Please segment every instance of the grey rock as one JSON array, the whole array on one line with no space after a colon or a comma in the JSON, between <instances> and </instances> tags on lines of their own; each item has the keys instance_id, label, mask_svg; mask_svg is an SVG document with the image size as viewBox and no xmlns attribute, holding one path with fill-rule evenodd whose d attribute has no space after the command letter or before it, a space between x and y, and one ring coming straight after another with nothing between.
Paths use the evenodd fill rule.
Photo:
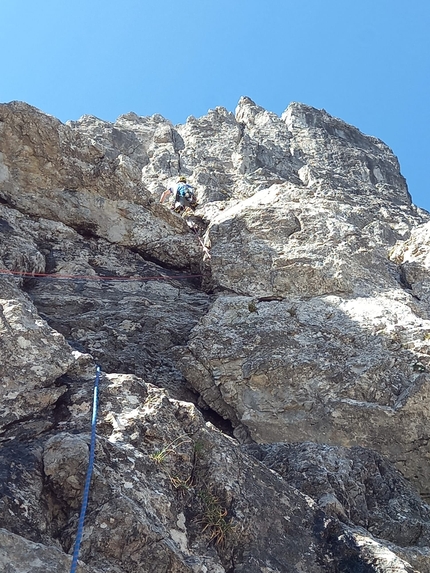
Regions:
<instances>
[{"instance_id":1,"label":"grey rock","mask_svg":"<svg viewBox=\"0 0 430 573\"><path fill-rule=\"evenodd\" d=\"M395 563L399 571L414 571L387 544L371 537L365 530L346 526L324 514L313 501L261 464L240 452L235 442L205 423L198 411L189 403L168 399L164 391L145 384L135 376L110 374L102 377L96 461L81 551L81 559L91 571L123 572L135 569L142 571L213 571L222 573L234 567L238 571L258 572L262 570L319 572L342 570L342 562L357 567L378 561L378 566L368 570L387 571ZM17 561L27 546L43 548L42 564L55 560L62 565L73 544L84 481L88 417L73 415L77 408L89 415L92 401L81 401L84 380L75 380L71 386L68 404L61 414L61 431L52 432L34 443L21 444L20 456L12 439L2 450L10 453L14 447L15 501L6 494L2 499L9 499L9 511L2 511L1 525L11 531L18 530L26 536L16 546L3 548L5 563ZM91 396L91 389L87 379L87 396Z\"/></svg>"},{"instance_id":2,"label":"grey rock","mask_svg":"<svg viewBox=\"0 0 430 573\"><path fill-rule=\"evenodd\" d=\"M48 571L64 570L70 561L85 478L95 362L103 366L96 459L81 554L83 570L108 573L153 572L391 572L430 572L428 507L394 466L428 498L429 272L427 252L430 215L412 204L396 158L384 143L319 110L293 102L280 118L243 97L233 115L222 107L177 126L157 114L147 119L129 112L112 124L88 115L66 125L19 101L0 106L0 412L1 566L14 573L29 570L33 551L35 567ZM181 173L197 190L199 206L188 221L159 203L159 196Z\"/></svg>"},{"instance_id":3,"label":"grey rock","mask_svg":"<svg viewBox=\"0 0 430 573\"><path fill-rule=\"evenodd\" d=\"M0 279L1 296L0 301L0 334L1 338L0 351L1 382L0 389L0 430L19 420L31 417L40 418L39 422L44 426L43 413L54 405L66 389L55 384L56 380L67 371L74 360L72 348L68 345L61 334L49 327L47 323L41 319L32 303L20 291L14 284L4 279Z\"/></svg>"},{"instance_id":4,"label":"grey rock","mask_svg":"<svg viewBox=\"0 0 430 573\"><path fill-rule=\"evenodd\" d=\"M46 271L64 276L86 276L135 277L134 281L114 280L98 281L39 279L25 278L23 287L42 315L54 329L50 332L63 344L66 354L72 356L72 349L58 333L62 334L75 350L91 352L107 371L121 370L143 375L153 382L173 388L181 384L184 397L182 376L172 363L170 348L185 343L189 332L209 306L209 297L195 288L201 279L174 280L176 274L184 278L184 273L163 268L122 247L94 237L85 238L64 224L42 219L30 221L18 212L0 205L3 221L13 229L12 241L7 241L9 259L3 259L4 267L26 272ZM32 368L36 367L35 358L24 349L20 354L12 350L17 344L15 338L10 344L11 366L16 367L24 353ZM34 328L34 335L38 340L34 349L43 363L47 359L40 351L42 333ZM27 244L38 257L34 264L30 264L32 258L23 256L21 244ZM73 358L62 370L57 370L53 380L66 372ZM54 349L51 342L46 342L46 352ZM27 300L26 304L35 311L35 307ZM19 260L23 261L21 265L13 264Z\"/></svg>"},{"instance_id":5,"label":"grey rock","mask_svg":"<svg viewBox=\"0 0 430 573\"><path fill-rule=\"evenodd\" d=\"M18 535L16 535L4 529L0 529L0 565L5 573L27 573L30 571L33 573L63 573L70 570L71 558L55 547L50 547L30 541ZM77 567L77 573L97 573L97 570L93 568L90 569L80 562Z\"/></svg>"},{"instance_id":6,"label":"grey rock","mask_svg":"<svg viewBox=\"0 0 430 573\"><path fill-rule=\"evenodd\" d=\"M238 120L245 120L244 129L263 142L273 138L279 141L278 156L272 148L266 155L272 159L277 156L280 164L289 168L275 182L266 177L264 186L247 185L249 199L228 207L212 218L208 233L212 256L212 271L215 284L251 296L273 296L369 293L377 282L380 287L391 288L396 280L387 259L387 249L399 239L407 238L411 227L428 218L424 213L418 215L411 205L405 182L400 173L397 160L387 146L375 138L364 135L354 128L324 112L299 104L291 104L280 120L247 100L242 100L237 111ZM237 260L247 265L240 276ZM272 170L277 169L266 161L263 168Z\"/></svg>"},{"instance_id":7,"label":"grey rock","mask_svg":"<svg viewBox=\"0 0 430 573\"><path fill-rule=\"evenodd\" d=\"M319 445L307 442L300 444L275 444L244 446L244 450L252 454L267 466L281 475L286 482L312 498L329 515L334 515L346 524L361 527L376 537L387 540L401 547L416 546L428 547L430 535L430 508L424 504L407 480L384 459L374 451L360 447L346 448Z\"/></svg>"},{"instance_id":8,"label":"grey rock","mask_svg":"<svg viewBox=\"0 0 430 573\"><path fill-rule=\"evenodd\" d=\"M111 125L88 117L76 125L63 125L57 120L25 104L15 102L0 106L0 123L2 127L0 149L1 197L17 209L33 216L44 217L67 224L87 235L104 237L111 242L138 248L148 256L156 258L168 264L183 268L196 267L200 250L199 244L188 237L190 231L185 222L154 202L149 191L141 183L141 169L132 157L112 151L113 138ZM107 132L106 137L96 137L93 131Z\"/></svg>"},{"instance_id":9,"label":"grey rock","mask_svg":"<svg viewBox=\"0 0 430 573\"><path fill-rule=\"evenodd\" d=\"M428 355L427 323L411 312L408 297L400 292L396 298L382 294L376 296L345 299L335 296L317 297L307 300L292 298L279 301L265 301L247 297L219 296L199 325L193 330L187 347L176 349L184 375L199 391L206 403L240 427L245 427L254 441L267 442L282 440L292 442L309 440L324 444L371 447L386 455L409 478L415 481L424 495L428 495L429 469L426 460L427 443Z\"/></svg>"},{"instance_id":10,"label":"grey rock","mask_svg":"<svg viewBox=\"0 0 430 573\"><path fill-rule=\"evenodd\" d=\"M390 258L400 266L402 274L401 275L406 287L410 288L412 293L415 298L424 303L419 307L423 309L424 316L428 319L428 307L430 299L430 288L429 277L430 263L429 256L430 234L430 223L426 223L413 229L410 238L406 241L397 243L390 252Z\"/></svg>"}]
</instances>

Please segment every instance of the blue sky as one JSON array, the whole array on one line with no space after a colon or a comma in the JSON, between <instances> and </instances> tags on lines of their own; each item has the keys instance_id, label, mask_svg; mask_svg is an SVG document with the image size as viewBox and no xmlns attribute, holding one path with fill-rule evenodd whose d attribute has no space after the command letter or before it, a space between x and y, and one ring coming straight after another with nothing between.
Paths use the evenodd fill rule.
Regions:
<instances>
[{"instance_id":1,"label":"blue sky","mask_svg":"<svg viewBox=\"0 0 430 573\"><path fill-rule=\"evenodd\" d=\"M0 36L0 50L3 55L0 79L0 101L23 100L64 121L89 114L111 121L130 110L142 115L161 114L175 123L183 123L190 114L199 117L217 105L233 111L241 95L246 95L267 109L281 114L291 101L299 101L326 111L385 141L398 157L415 204L430 210L430 187L427 176L430 154L430 0L424 0L175 0L37 0L1 0L2 32Z\"/></svg>"}]
</instances>

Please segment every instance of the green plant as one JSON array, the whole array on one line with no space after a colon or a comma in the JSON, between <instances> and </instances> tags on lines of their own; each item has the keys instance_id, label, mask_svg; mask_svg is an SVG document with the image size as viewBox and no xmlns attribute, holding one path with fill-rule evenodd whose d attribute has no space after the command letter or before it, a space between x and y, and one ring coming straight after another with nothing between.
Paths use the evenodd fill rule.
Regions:
<instances>
[{"instance_id":1,"label":"green plant","mask_svg":"<svg viewBox=\"0 0 430 573\"><path fill-rule=\"evenodd\" d=\"M197 440L194 444L194 452L196 456L199 456L204 450L204 446L205 448L204 442L200 440Z\"/></svg>"},{"instance_id":2,"label":"green plant","mask_svg":"<svg viewBox=\"0 0 430 573\"><path fill-rule=\"evenodd\" d=\"M257 306L255 301L253 300L248 303L248 308L249 312L253 313L256 312L258 314Z\"/></svg>"},{"instance_id":3,"label":"green plant","mask_svg":"<svg viewBox=\"0 0 430 573\"><path fill-rule=\"evenodd\" d=\"M200 521L204 526L203 528L203 532L208 531L210 535L210 541L214 541L217 544L224 544L229 533L230 533L234 530L234 526L228 516L228 510L223 506L215 495L207 489L198 492L203 506L203 512Z\"/></svg>"},{"instance_id":4,"label":"green plant","mask_svg":"<svg viewBox=\"0 0 430 573\"><path fill-rule=\"evenodd\" d=\"M172 485L180 494L184 495L184 494L189 492L193 487L193 481L191 476L190 475L187 479L183 479L178 476L170 476L170 481Z\"/></svg>"},{"instance_id":5,"label":"green plant","mask_svg":"<svg viewBox=\"0 0 430 573\"><path fill-rule=\"evenodd\" d=\"M174 440L161 449L151 454L150 453L150 457L155 463L160 464L165 461L168 454L176 453L177 448L183 444L191 441L189 437L185 436L180 436ZM177 441L181 439L183 441Z\"/></svg>"}]
</instances>

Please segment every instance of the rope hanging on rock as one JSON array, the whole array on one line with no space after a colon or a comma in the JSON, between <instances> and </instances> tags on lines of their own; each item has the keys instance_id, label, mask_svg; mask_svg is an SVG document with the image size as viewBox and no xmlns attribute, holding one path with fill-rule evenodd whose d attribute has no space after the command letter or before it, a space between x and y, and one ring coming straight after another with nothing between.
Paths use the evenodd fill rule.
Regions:
<instances>
[{"instance_id":1,"label":"rope hanging on rock","mask_svg":"<svg viewBox=\"0 0 430 573\"><path fill-rule=\"evenodd\" d=\"M195 278L202 278L201 274L166 275L160 276L109 276L87 275L54 274L19 271L14 271L6 269L0 269L0 276L10 276L26 278L60 280L83 281L81 280L92 281L121 281L126 282L139 281L143 282L148 281L177 280L183 280Z\"/></svg>"},{"instance_id":2,"label":"rope hanging on rock","mask_svg":"<svg viewBox=\"0 0 430 573\"><path fill-rule=\"evenodd\" d=\"M91 425L91 438L90 445L89 460L85 484L84 487L83 498L74 548L70 573L75 573L77 568L80 546L83 533L84 523L88 501L90 485L93 470L95 453L96 435L97 412L98 406L98 394L100 375L100 367L97 365L93 395L93 403Z\"/></svg>"},{"instance_id":3,"label":"rope hanging on rock","mask_svg":"<svg viewBox=\"0 0 430 573\"><path fill-rule=\"evenodd\" d=\"M211 257L210 250L209 252L208 246L207 248L199 235L197 231L194 227L191 227L192 230L195 234L198 239L201 246L206 256L210 259Z\"/></svg>"}]
</instances>

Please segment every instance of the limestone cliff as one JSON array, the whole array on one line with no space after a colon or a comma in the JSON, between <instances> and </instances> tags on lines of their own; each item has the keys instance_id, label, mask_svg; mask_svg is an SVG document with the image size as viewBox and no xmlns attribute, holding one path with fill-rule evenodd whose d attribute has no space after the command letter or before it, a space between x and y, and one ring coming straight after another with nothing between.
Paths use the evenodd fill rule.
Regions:
<instances>
[{"instance_id":1,"label":"limestone cliff","mask_svg":"<svg viewBox=\"0 0 430 573\"><path fill-rule=\"evenodd\" d=\"M93 573L245 573L430 572L430 451L430 374L430 215L412 204L395 156L385 144L321 110L293 102L280 118L242 97L234 115L221 107L177 126L160 116L122 115L114 124L89 116L65 124L21 102L0 105L0 566L9 573L66 571L69 567L86 473L95 364L102 368L96 460L78 570ZM159 202L160 193L182 174L195 188L200 202L194 216L187 221Z\"/></svg>"}]
</instances>

